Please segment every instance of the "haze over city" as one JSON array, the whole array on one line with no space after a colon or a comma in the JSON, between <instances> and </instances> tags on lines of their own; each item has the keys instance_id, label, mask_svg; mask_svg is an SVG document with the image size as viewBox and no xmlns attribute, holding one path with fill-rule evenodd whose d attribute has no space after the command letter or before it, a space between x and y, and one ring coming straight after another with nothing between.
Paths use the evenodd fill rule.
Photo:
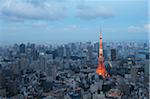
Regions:
<instances>
[{"instance_id":1,"label":"haze over city","mask_svg":"<svg viewBox=\"0 0 150 99\"><path fill-rule=\"evenodd\" d=\"M148 30L150 26L148 22L148 0L119 0L100 0L102 1L96 0L0 0L0 40L1 44L9 44L26 42L41 43L66 43L71 42L98 41L99 38L100 26L102 27L102 30L104 41L148 41Z\"/></svg>"}]
</instances>

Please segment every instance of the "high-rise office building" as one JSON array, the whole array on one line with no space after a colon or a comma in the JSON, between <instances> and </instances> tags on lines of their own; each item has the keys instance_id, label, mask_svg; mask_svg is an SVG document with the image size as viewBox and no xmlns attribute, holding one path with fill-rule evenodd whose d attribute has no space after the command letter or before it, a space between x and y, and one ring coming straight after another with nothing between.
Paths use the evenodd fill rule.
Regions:
<instances>
[{"instance_id":1,"label":"high-rise office building","mask_svg":"<svg viewBox=\"0 0 150 99\"><path fill-rule=\"evenodd\" d=\"M23 44L20 44L19 49L20 53L25 53L25 44L21 43Z\"/></svg>"},{"instance_id":2,"label":"high-rise office building","mask_svg":"<svg viewBox=\"0 0 150 99\"><path fill-rule=\"evenodd\" d=\"M116 60L116 56L117 58L116 53L116 49L111 49L111 59L112 61Z\"/></svg>"}]
</instances>

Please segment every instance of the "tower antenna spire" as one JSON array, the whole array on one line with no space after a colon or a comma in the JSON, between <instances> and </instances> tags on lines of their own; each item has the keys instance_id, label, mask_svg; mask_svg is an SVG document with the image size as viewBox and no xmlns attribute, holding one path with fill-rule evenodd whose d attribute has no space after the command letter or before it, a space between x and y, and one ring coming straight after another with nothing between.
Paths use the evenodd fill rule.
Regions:
<instances>
[{"instance_id":1,"label":"tower antenna spire","mask_svg":"<svg viewBox=\"0 0 150 99\"><path fill-rule=\"evenodd\" d=\"M102 33L102 26L100 24L100 33Z\"/></svg>"},{"instance_id":2,"label":"tower antenna spire","mask_svg":"<svg viewBox=\"0 0 150 99\"><path fill-rule=\"evenodd\" d=\"M100 38L102 38L102 26L100 24Z\"/></svg>"},{"instance_id":3,"label":"tower antenna spire","mask_svg":"<svg viewBox=\"0 0 150 99\"><path fill-rule=\"evenodd\" d=\"M102 25L100 23L100 37L102 37Z\"/></svg>"}]
</instances>

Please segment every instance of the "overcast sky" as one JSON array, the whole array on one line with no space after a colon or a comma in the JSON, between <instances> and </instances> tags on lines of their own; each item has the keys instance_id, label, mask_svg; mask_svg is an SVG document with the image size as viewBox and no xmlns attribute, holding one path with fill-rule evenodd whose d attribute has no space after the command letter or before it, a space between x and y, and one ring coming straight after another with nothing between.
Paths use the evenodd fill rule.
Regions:
<instances>
[{"instance_id":1,"label":"overcast sky","mask_svg":"<svg viewBox=\"0 0 150 99\"><path fill-rule=\"evenodd\" d=\"M46 43L60 43L84 41L99 41L100 26L102 27L103 39L105 41L132 41L134 40L139 41L148 40L149 35L148 34L148 29L150 29L150 25L148 21L149 10L148 9L148 0L0 0L0 42L4 44L17 43L25 42Z\"/></svg>"}]
</instances>

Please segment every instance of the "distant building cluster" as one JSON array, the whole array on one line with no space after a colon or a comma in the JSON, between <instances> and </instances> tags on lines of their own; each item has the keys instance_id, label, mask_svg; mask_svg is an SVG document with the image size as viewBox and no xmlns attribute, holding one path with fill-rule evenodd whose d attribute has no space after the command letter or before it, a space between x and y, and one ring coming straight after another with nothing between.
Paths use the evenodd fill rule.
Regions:
<instances>
[{"instance_id":1,"label":"distant building cluster","mask_svg":"<svg viewBox=\"0 0 150 99\"><path fill-rule=\"evenodd\" d=\"M104 63L107 71L110 77L104 79L100 76L96 74L96 70L98 62L98 56L99 44L98 42L94 43L88 42L85 43L79 42L76 43L70 43L62 45L38 45L29 43L27 44L16 44L8 46L0 46L0 98L23 99L149 99L149 90L150 92L149 84L150 86L149 77L150 77L149 66L150 61L149 58L150 51L149 50L149 42L144 43L130 42L103 42L103 49Z\"/></svg>"}]
</instances>

